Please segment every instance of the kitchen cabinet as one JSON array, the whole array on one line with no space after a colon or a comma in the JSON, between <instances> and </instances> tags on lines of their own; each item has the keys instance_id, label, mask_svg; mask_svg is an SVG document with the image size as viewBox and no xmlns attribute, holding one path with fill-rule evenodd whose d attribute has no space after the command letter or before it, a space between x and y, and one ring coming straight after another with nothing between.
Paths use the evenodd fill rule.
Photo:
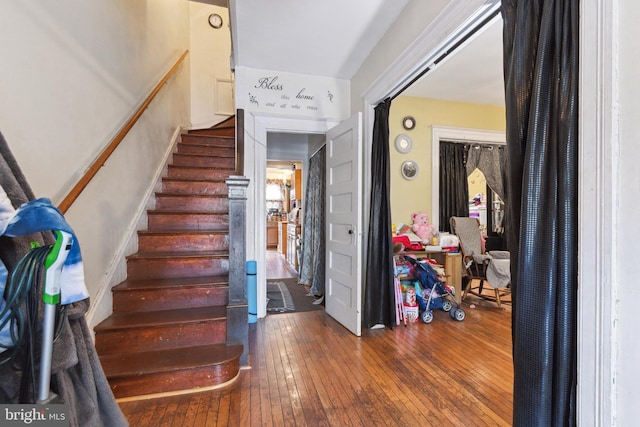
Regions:
<instances>
[{"instance_id":1,"label":"kitchen cabinet","mask_svg":"<svg viewBox=\"0 0 640 427\"><path fill-rule=\"evenodd\" d=\"M287 251L286 256L287 260L292 267L297 271L299 267L298 263L297 250L297 244L298 236L301 231L300 225L289 223L287 226Z\"/></svg>"},{"instance_id":2,"label":"kitchen cabinet","mask_svg":"<svg viewBox=\"0 0 640 427\"><path fill-rule=\"evenodd\" d=\"M287 222L282 222L278 222L278 240L277 251L281 254L286 256L287 252Z\"/></svg>"},{"instance_id":3,"label":"kitchen cabinet","mask_svg":"<svg viewBox=\"0 0 640 427\"><path fill-rule=\"evenodd\" d=\"M275 249L278 244L278 221L267 221L266 240L266 244L268 249Z\"/></svg>"},{"instance_id":4,"label":"kitchen cabinet","mask_svg":"<svg viewBox=\"0 0 640 427\"><path fill-rule=\"evenodd\" d=\"M295 169L292 178L290 195L290 199L301 200L303 195L302 180L302 169Z\"/></svg>"}]
</instances>

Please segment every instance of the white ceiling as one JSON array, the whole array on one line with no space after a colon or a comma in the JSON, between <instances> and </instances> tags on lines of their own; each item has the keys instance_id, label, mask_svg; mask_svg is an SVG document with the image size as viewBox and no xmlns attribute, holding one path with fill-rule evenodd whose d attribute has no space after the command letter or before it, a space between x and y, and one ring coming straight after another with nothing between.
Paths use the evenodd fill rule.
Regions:
<instances>
[{"instance_id":1,"label":"white ceiling","mask_svg":"<svg viewBox=\"0 0 640 427\"><path fill-rule=\"evenodd\" d=\"M406 5L409 0L325 0L321 1L299 0L282 0L267 2L263 0L239 0L234 3L236 18L234 33L234 61L236 65L255 68L349 79L357 72L365 59ZM410 96L425 97L494 105L504 105L502 70L502 23L498 19L493 25L428 73L424 78L403 93Z\"/></svg>"},{"instance_id":2,"label":"white ceiling","mask_svg":"<svg viewBox=\"0 0 640 427\"><path fill-rule=\"evenodd\" d=\"M502 45L502 21L500 17L477 33L475 37L448 57L435 68L431 70L419 81L403 92L404 95L499 106L504 106L503 52Z\"/></svg>"},{"instance_id":3,"label":"white ceiling","mask_svg":"<svg viewBox=\"0 0 640 427\"><path fill-rule=\"evenodd\" d=\"M233 3L237 21L234 28L234 64L248 67L349 79L356 73L363 62L406 5L409 0L279 0L275 1L253 0L238 0Z\"/></svg>"}]
</instances>

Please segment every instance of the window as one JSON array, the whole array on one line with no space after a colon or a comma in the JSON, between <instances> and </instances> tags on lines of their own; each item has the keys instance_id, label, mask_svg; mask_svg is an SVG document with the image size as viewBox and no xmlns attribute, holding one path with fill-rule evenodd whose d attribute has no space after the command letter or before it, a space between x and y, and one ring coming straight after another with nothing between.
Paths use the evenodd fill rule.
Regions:
<instances>
[{"instance_id":1,"label":"window","mask_svg":"<svg viewBox=\"0 0 640 427\"><path fill-rule=\"evenodd\" d=\"M268 212L280 212L284 210L284 204L285 196L284 185L283 181L275 179L268 179L266 185L266 206Z\"/></svg>"}]
</instances>

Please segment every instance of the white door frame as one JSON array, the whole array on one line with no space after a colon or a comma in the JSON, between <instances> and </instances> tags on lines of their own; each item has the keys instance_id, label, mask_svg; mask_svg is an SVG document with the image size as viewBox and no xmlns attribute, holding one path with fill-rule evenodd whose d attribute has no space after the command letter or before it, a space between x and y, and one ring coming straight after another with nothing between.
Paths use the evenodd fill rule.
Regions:
<instances>
[{"instance_id":1,"label":"white door frame","mask_svg":"<svg viewBox=\"0 0 640 427\"><path fill-rule=\"evenodd\" d=\"M580 76L579 135L579 252L577 417L578 425L613 425L615 420L616 393L612 381L614 371L616 339L613 326L615 318L613 307L616 282L611 275L615 266L611 256L616 240L614 225L616 197L614 168L617 139L617 114L615 94L617 89L617 77L614 70L618 63L617 2L606 0L586 0L580 2L580 51L579 72ZM385 71L364 94L364 138L363 149L370 151L374 118L374 107L381 101L399 91L462 36L466 30L499 7L499 0L452 2ZM365 176L365 198L364 211L368 213L370 178ZM365 156L364 170L369 170L370 157ZM364 227L368 227L368 219L365 214ZM441 34L451 34L443 41Z\"/></svg>"},{"instance_id":2,"label":"white door frame","mask_svg":"<svg viewBox=\"0 0 640 427\"><path fill-rule=\"evenodd\" d=\"M446 140L487 143L506 144L506 133L501 131L495 131L476 129L471 129L437 126L432 126L432 208L431 223L439 230L439 190L440 168L440 141Z\"/></svg>"},{"instance_id":3,"label":"white door frame","mask_svg":"<svg viewBox=\"0 0 640 427\"><path fill-rule=\"evenodd\" d=\"M253 140L252 144L245 144L245 173L251 180L248 191L247 204L247 260L257 260L257 301L258 317L263 319L266 315L266 219L264 185L255 184L266 182L267 142L267 133L273 132L281 133L323 134L340 122L331 120L274 117L265 115L246 113L245 122L250 128L253 122L253 131L245 130L245 141Z\"/></svg>"}]
</instances>

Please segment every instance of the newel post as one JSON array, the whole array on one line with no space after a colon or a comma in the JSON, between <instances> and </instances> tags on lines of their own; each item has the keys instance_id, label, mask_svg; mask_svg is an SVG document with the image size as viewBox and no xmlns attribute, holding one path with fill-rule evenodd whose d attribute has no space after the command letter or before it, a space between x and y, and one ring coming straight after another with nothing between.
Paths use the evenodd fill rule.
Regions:
<instances>
[{"instance_id":1,"label":"newel post","mask_svg":"<svg viewBox=\"0 0 640 427\"><path fill-rule=\"evenodd\" d=\"M248 362L248 306L246 294L246 212L247 188L250 180L242 176L230 176L226 181L228 189L229 211L229 301L227 307L227 344L242 344L244 348L240 362L241 366L246 366Z\"/></svg>"}]
</instances>

